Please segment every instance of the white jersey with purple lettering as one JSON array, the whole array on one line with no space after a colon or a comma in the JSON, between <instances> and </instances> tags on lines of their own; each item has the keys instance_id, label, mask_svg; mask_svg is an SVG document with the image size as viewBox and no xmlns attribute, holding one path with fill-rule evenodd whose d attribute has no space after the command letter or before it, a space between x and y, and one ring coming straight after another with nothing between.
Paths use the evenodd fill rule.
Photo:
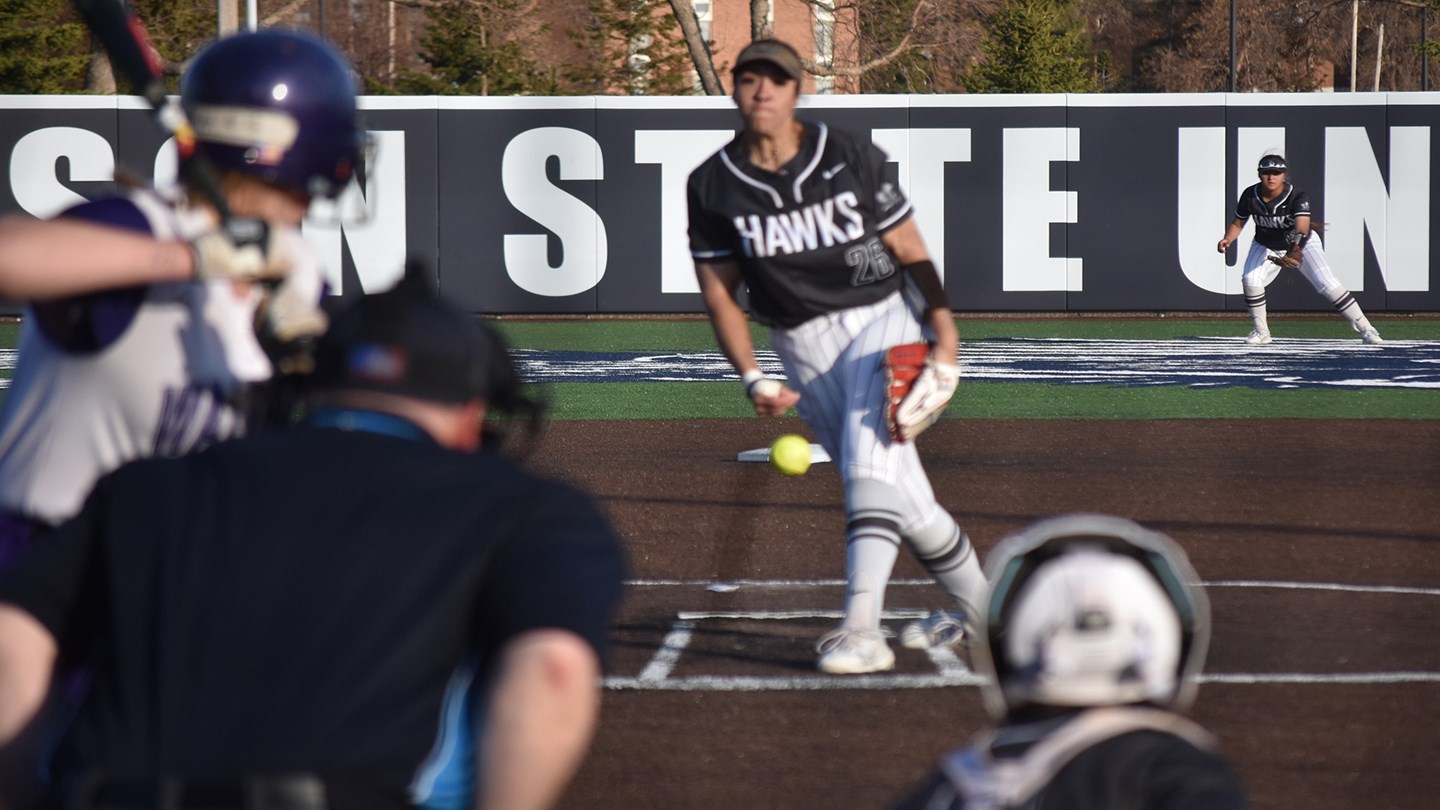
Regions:
<instances>
[{"instance_id":1,"label":"white jersey with purple lettering","mask_svg":"<svg viewBox=\"0 0 1440 810\"><path fill-rule=\"evenodd\" d=\"M247 384L268 379L272 367L253 330L261 292L225 282L186 281L148 285L29 305L25 313L16 367L0 416L0 509L46 523L56 523L76 513L98 477L134 458L181 455L243 432L244 414L234 398ZM165 239L191 239L214 225L204 213L175 205L152 192L138 191L79 205L61 215L143 232Z\"/></svg>"}]
</instances>

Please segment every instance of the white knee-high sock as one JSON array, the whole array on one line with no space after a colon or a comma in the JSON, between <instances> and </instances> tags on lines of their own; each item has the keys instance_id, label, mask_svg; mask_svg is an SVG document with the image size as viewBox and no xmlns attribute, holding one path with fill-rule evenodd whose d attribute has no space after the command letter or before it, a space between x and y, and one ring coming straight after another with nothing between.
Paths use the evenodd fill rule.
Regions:
<instances>
[{"instance_id":1,"label":"white knee-high sock","mask_svg":"<svg viewBox=\"0 0 1440 810\"><path fill-rule=\"evenodd\" d=\"M952 596L961 612L970 618L975 617L986 591L987 583L978 560L978 555L966 535L946 512L942 518L908 534L906 540L918 559L934 579Z\"/></svg>"},{"instance_id":2,"label":"white knee-high sock","mask_svg":"<svg viewBox=\"0 0 1440 810\"><path fill-rule=\"evenodd\" d=\"M1324 297L1331 302L1339 314L1347 320L1355 331L1362 333L1373 328L1352 293L1342 287L1329 287L1323 293Z\"/></svg>"},{"instance_id":3,"label":"white knee-high sock","mask_svg":"<svg viewBox=\"0 0 1440 810\"><path fill-rule=\"evenodd\" d=\"M843 626L865 629L879 629L887 586L897 558L901 540L897 522L891 517L867 513L852 513L847 531L847 589L844 612Z\"/></svg>"},{"instance_id":4,"label":"white knee-high sock","mask_svg":"<svg viewBox=\"0 0 1440 810\"><path fill-rule=\"evenodd\" d=\"M1265 288L1245 286L1243 290L1245 301L1251 315L1255 330L1268 333L1267 306Z\"/></svg>"}]
</instances>

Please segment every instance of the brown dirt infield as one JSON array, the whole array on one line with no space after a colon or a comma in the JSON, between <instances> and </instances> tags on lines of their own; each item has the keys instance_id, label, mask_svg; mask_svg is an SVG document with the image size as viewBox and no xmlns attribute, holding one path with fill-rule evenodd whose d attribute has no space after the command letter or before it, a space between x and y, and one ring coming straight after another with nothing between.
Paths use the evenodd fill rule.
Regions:
<instances>
[{"instance_id":1,"label":"brown dirt infield","mask_svg":"<svg viewBox=\"0 0 1440 810\"><path fill-rule=\"evenodd\" d=\"M1003 535L1041 517L1080 509L1116 513L1168 532L1186 548L1203 580L1213 584L1214 639L1206 670L1211 675L1302 674L1325 677L1321 683L1208 683L1201 689L1194 715L1216 733L1259 808L1429 808L1439 795L1440 646L1435 641L1440 571L1440 421L1375 420L1009 421L943 421L919 441L936 490L984 554ZM614 636L610 675L634 678L652 658L679 611L839 609L841 588L745 586L732 593L709 593L703 583L715 580L837 580L843 576L841 490L832 465L820 464L804 477L784 478L762 464L736 462L737 452L766 445L782 432L806 432L798 420L745 419L650 422L563 422L553 425L533 463L596 493L628 543L635 580L679 582L630 586ZM978 691L969 685L935 688L700 691L606 690L596 745L563 803L568 808L876 808L894 800L942 754L986 723ZM834 623L821 617L765 622L738 619L700 624L674 675L814 677L812 641ZM925 608L944 603L937 587L896 585L886 607ZM1243 587L1239 581L1404 587L1429 592ZM897 673L934 672L923 654L898 649ZM903 553L895 578L922 579L923 571ZM1376 673L1430 673L1430 680L1383 678ZM1337 674L1355 674L1356 682L1334 682Z\"/></svg>"}]
</instances>

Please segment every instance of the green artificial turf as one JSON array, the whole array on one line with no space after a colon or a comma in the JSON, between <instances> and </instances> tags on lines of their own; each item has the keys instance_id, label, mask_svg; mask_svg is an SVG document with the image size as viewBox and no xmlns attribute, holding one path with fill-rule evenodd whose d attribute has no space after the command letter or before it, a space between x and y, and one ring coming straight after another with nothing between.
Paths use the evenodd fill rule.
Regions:
<instances>
[{"instance_id":1,"label":"green artificial turf","mask_svg":"<svg viewBox=\"0 0 1440 810\"><path fill-rule=\"evenodd\" d=\"M1440 393L1418 390L1261 389L1242 387L1196 388L1185 386L1138 387L1009 383L968 383L963 380L945 418L1010 419L1096 419L1347 418L1440 419ZM618 383L560 383L546 386L555 419L654 419L744 417L753 414L736 382ZM499 319L497 325L516 348L585 351L713 351L717 348L708 323L702 319L650 320L595 319L583 321ZM1250 330L1247 317L1134 317L959 318L962 341L1013 337L1038 338L1159 340L1201 337L1243 337ZM1332 316L1279 316L1272 319L1272 331L1281 336L1297 338L1355 338L1347 324ZM1440 340L1440 316L1376 319L1389 340ZM767 347L763 328L751 326L757 348Z\"/></svg>"},{"instance_id":2,"label":"green artificial turf","mask_svg":"<svg viewBox=\"0 0 1440 810\"><path fill-rule=\"evenodd\" d=\"M946 418L1121 419L1298 418L1440 419L1440 392L1406 389L1335 390L1310 388L1285 390L1227 387L1063 385L1012 383L970 383L963 380ZM737 382L564 383L545 385L555 419L691 419L745 417L753 413ZM608 318L568 319L497 318L493 321L515 348L601 352L716 351L709 323L699 317L648 320ZM1248 319L1238 314L1232 317L1086 316L1022 318L959 318L962 342L1011 337L1089 339L1172 339L1202 337L1242 337L1248 330ZM1354 338L1345 323L1332 316L1279 316L1271 319L1276 336L1302 338ZM1379 317L1375 320L1388 340L1440 340L1440 316ZM18 340L18 322L0 322L0 348L13 348ZM764 328L751 327L757 348L767 347Z\"/></svg>"}]
</instances>

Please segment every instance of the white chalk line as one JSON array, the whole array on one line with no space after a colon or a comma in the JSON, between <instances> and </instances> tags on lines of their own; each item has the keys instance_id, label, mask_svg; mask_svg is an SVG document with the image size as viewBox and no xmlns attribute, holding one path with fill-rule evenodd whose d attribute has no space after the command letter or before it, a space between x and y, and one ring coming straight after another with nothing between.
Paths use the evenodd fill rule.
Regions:
<instances>
[{"instance_id":1,"label":"white chalk line","mask_svg":"<svg viewBox=\"0 0 1440 810\"><path fill-rule=\"evenodd\" d=\"M638 676L639 682L652 682L665 680L673 669L683 651L689 645L696 622L683 620L676 622L662 643L661 647Z\"/></svg>"},{"instance_id":2,"label":"white chalk line","mask_svg":"<svg viewBox=\"0 0 1440 810\"><path fill-rule=\"evenodd\" d=\"M840 619L844 617L844 612L837 610L745 610L743 611L681 611L677 613L677 618L683 621L723 618L723 619L790 620L807 618ZM893 620L922 618L929 615L930 611L923 609L887 609L882 611L881 618Z\"/></svg>"},{"instance_id":3,"label":"white chalk line","mask_svg":"<svg viewBox=\"0 0 1440 810\"><path fill-rule=\"evenodd\" d=\"M981 685L984 679L969 669L950 647L927 650L927 655L937 671L933 673L880 673L865 675L716 676L712 675L669 677L692 639L699 621L718 619L760 620L837 619L844 617L839 610L724 610L720 611L681 611L654 655L637 677L610 676L603 679L604 688L625 691L743 692L790 691L924 689ZM1402 672L1336 673L1212 673L1200 675L1200 684L1247 685L1287 684L1292 685L1380 685L1426 683L1440 683L1440 672ZM882 612L882 621L921 618L929 612L915 609L888 609ZM1276 584L1236 582L1224 584L1237 587L1262 587ZM1428 589L1399 589L1404 593L1428 593ZM1363 586L1336 586L1340 591ZM1280 588L1297 584L1279 583Z\"/></svg>"},{"instance_id":4,"label":"white chalk line","mask_svg":"<svg viewBox=\"0 0 1440 810\"><path fill-rule=\"evenodd\" d=\"M746 692L791 691L925 689L961 686L978 686L983 680L978 676L968 672L961 676L949 676L942 674L909 674L827 675L818 673L812 676L693 676L653 681L642 681L638 678L606 677L603 687L614 690L702 692Z\"/></svg>"},{"instance_id":5,"label":"white chalk line","mask_svg":"<svg viewBox=\"0 0 1440 810\"><path fill-rule=\"evenodd\" d=\"M1222 580L1202 582L1202 586L1209 588L1245 588L1332 591L1362 593L1440 596L1440 588L1373 585L1358 585L1338 583L1312 583L1277 581ZM704 580L656 579L636 579L625 582L627 586L640 588L685 587L707 588L714 585L757 588L773 588L840 587L846 584L844 579L769 579ZM889 587L931 586L935 583L929 579L899 579L890 581Z\"/></svg>"},{"instance_id":6,"label":"white chalk line","mask_svg":"<svg viewBox=\"0 0 1440 810\"><path fill-rule=\"evenodd\" d=\"M1325 674L1303 673L1213 673L1201 675L1199 682L1203 684L1237 684L1244 685L1267 684L1285 684L1318 685L1333 684L1356 685L1423 683L1440 683L1440 672L1419 672L1330 673Z\"/></svg>"},{"instance_id":7,"label":"white chalk line","mask_svg":"<svg viewBox=\"0 0 1440 810\"><path fill-rule=\"evenodd\" d=\"M604 688L622 691L733 692L927 689L954 687L977 687L985 681L982 677L966 669L959 672L945 671L933 674L808 675L786 676L691 676L648 681L637 677L609 677L604 680ZM1199 683L1215 685L1380 685L1440 683L1440 672L1379 672L1326 674L1298 673L1218 673L1200 676Z\"/></svg>"}]
</instances>

